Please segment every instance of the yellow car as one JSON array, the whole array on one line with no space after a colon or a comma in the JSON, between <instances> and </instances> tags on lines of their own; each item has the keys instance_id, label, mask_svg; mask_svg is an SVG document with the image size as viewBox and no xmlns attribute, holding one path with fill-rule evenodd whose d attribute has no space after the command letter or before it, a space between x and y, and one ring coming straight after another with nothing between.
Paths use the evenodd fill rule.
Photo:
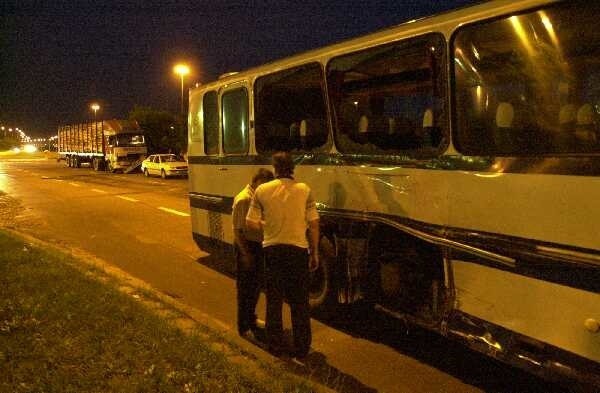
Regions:
<instances>
[{"instance_id":1,"label":"yellow car","mask_svg":"<svg viewBox=\"0 0 600 393\"><path fill-rule=\"evenodd\" d=\"M156 154L148 156L142 163L141 168L145 176L147 177L151 175L159 175L164 179L173 176L187 176L188 172L188 163L174 154Z\"/></svg>"}]
</instances>

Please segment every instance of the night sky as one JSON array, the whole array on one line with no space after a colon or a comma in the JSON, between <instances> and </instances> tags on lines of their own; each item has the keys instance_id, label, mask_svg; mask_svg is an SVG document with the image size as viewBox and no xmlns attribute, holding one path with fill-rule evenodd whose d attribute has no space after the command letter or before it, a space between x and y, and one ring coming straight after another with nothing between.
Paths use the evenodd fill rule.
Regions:
<instances>
[{"instance_id":1,"label":"night sky","mask_svg":"<svg viewBox=\"0 0 600 393\"><path fill-rule=\"evenodd\" d=\"M90 102L98 101L102 107L97 118L124 118L136 104L178 113L180 98L180 81L172 71L173 64L183 60L192 66L192 74L186 78L186 84L211 81L222 73L241 70L283 57L396 25L408 20L471 4L475 0L390 0L359 1L355 0L251 1L119 1L50 1L51 5L32 6L30 0L5 1L0 6L0 124L22 128L30 136L54 135L57 125L91 120L93 115L89 108Z\"/></svg>"}]
</instances>

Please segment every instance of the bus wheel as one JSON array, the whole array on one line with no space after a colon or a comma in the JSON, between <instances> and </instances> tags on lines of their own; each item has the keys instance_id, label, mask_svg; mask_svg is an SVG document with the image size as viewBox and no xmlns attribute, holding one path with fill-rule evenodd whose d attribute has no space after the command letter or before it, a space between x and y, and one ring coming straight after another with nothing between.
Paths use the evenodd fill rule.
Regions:
<instances>
[{"instance_id":1,"label":"bus wheel","mask_svg":"<svg viewBox=\"0 0 600 393\"><path fill-rule=\"evenodd\" d=\"M309 300L310 307L314 309L324 305L333 299L333 289L331 283L331 271L336 259L336 255L335 248L332 242L329 238L322 236L319 245L319 256L320 261L319 266L316 271L310 273Z\"/></svg>"}]
</instances>

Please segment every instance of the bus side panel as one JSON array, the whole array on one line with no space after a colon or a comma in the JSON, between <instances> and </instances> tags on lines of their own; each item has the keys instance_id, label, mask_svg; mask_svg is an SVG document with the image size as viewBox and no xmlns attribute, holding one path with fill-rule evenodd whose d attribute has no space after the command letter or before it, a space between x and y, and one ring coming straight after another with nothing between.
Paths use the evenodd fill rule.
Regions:
<instances>
[{"instance_id":1,"label":"bus side panel","mask_svg":"<svg viewBox=\"0 0 600 393\"><path fill-rule=\"evenodd\" d=\"M191 197L192 225L193 232L219 242L233 244L233 236L231 216L231 206L233 198L249 183L260 166L246 165L220 165L216 159L214 164L189 164L190 175L189 182L191 194L197 193L215 197L214 203L196 198L196 203Z\"/></svg>"},{"instance_id":2,"label":"bus side panel","mask_svg":"<svg viewBox=\"0 0 600 393\"><path fill-rule=\"evenodd\" d=\"M600 243L600 210L597 205L600 200L600 179L595 177L533 174L513 174L482 172L453 171L448 173L451 186L449 191L450 213L448 223L450 227L511 236L584 248L599 251Z\"/></svg>"},{"instance_id":3,"label":"bus side panel","mask_svg":"<svg viewBox=\"0 0 600 393\"><path fill-rule=\"evenodd\" d=\"M305 182L310 186L317 201L328 208L346 210L344 211L383 214L406 218L435 225L443 225L447 219L447 171L425 170L397 167L333 166L306 165L296 167L296 178L300 181Z\"/></svg>"},{"instance_id":4,"label":"bus side panel","mask_svg":"<svg viewBox=\"0 0 600 393\"><path fill-rule=\"evenodd\" d=\"M478 264L457 260L452 260L456 294L456 308L465 313L521 334L564 349L589 359L600 362L600 335L592 333L585 329L584 322L589 318L600 318L600 294L573 288L524 276Z\"/></svg>"}]
</instances>

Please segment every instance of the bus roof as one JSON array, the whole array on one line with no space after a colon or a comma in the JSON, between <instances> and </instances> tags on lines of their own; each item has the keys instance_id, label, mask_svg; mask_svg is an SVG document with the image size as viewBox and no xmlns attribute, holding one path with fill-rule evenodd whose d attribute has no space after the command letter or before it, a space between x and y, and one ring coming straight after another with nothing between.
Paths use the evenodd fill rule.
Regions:
<instances>
[{"instance_id":1,"label":"bus roof","mask_svg":"<svg viewBox=\"0 0 600 393\"><path fill-rule=\"evenodd\" d=\"M216 80L203 84L199 84L195 87L190 89L190 94L247 79L249 77L272 73L295 65L330 57L397 40L433 32L438 32L450 36L456 27L472 22L560 1L560 0L493 0L448 11L435 15L408 21L396 26L391 27L372 33L294 55L273 61L239 72L230 72L223 74Z\"/></svg>"}]
</instances>

